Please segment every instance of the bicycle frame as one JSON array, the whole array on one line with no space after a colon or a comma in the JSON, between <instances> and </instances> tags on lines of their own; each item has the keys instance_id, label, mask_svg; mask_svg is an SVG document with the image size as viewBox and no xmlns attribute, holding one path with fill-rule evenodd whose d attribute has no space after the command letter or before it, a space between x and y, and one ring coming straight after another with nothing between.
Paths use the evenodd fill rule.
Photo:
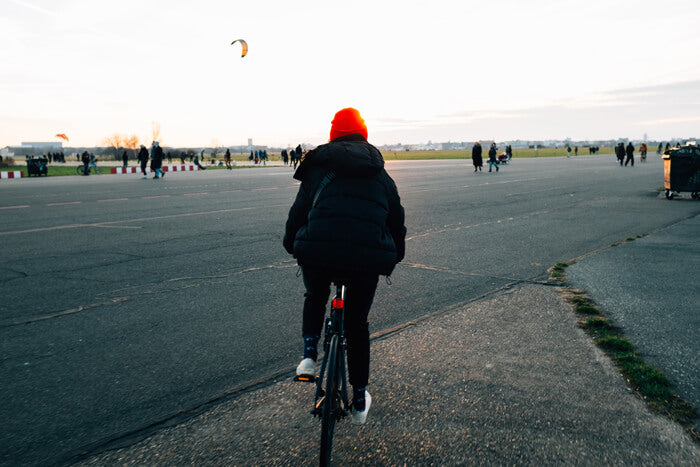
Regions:
<instances>
[{"instance_id":1,"label":"bicycle frame","mask_svg":"<svg viewBox=\"0 0 700 467\"><path fill-rule=\"evenodd\" d=\"M315 406L317 409L322 405L325 392L323 388L324 378L328 365L328 358L331 342L333 335L338 335L338 357L340 376L339 380L340 384L342 409L346 411L349 407L347 387L346 353L347 345L344 330L344 318L346 286L336 284L336 294L331 303L331 307L330 316L326 318L323 346L324 351L324 355L317 383L315 397Z\"/></svg>"},{"instance_id":2,"label":"bicycle frame","mask_svg":"<svg viewBox=\"0 0 700 467\"><path fill-rule=\"evenodd\" d=\"M346 365L346 341L344 332L345 286L336 284L336 294L332 302L330 315L326 320L324 336L324 355L316 388L314 408L311 413L321 418L322 424L320 465L324 466L328 464L330 459L334 426L336 422L349 414L350 404L348 400Z\"/></svg>"}]
</instances>

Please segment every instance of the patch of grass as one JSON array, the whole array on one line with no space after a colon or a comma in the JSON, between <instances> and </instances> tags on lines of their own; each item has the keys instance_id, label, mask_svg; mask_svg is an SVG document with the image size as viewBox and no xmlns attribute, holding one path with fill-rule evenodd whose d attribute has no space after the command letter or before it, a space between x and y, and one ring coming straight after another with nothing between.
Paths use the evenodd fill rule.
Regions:
<instances>
[{"instance_id":1,"label":"patch of grass","mask_svg":"<svg viewBox=\"0 0 700 467\"><path fill-rule=\"evenodd\" d=\"M623 336L621 330L615 327L587 297L585 291L569 290L565 291L567 300L575 306L575 311L582 316L579 321L579 325L593 338L596 345L606 353L618 368L630 386L648 405L651 409L666 416L682 425L686 430L696 441L700 441L700 435L693 420L698 414L697 408L675 394L671 386L671 382L662 371L647 364L644 360L636 351L633 344Z\"/></svg>"},{"instance_id":2,"label":"patch of grass","mask_svg":"<svg viewBox=\"0 0 700 467\"><path fill-rule=\"evenodd\" d=\"M586 297L578 295L575 295L568 298L569 302L575 305L585 305L589 304L589 300Z\"/></svg>"},{"instance_id":3,"label":"patch of grass","mask_svg":"<svg viewBox=\"0 0 700 467\"><path fill-rule=\"evenodd\" d=\"M594 306L590 304L580 304L575 307L575 309L576 313L586 315L598 315L600 312L600 310Z\"/></svg>"},{"instance_id":4,"label":"patch of grass","mask_svg":"<svg viewBox=\"0 0 700 467\"><path fill-rule=\"evenodd\" d=\"M598 330L612 330L613 328L612 324L606 319L599 316L589 318L584 322L583 326L585 329Z\"/></svg>"},{"instance_id":5,"label":"patch of grass","mask_svg":"<svg viewBox=\"0 0 700 467\"><path fill-rule=\"evenodd\" d=\"M630 352L634 351L634 347L630 341L612 332L608 331L608 332L603 333L604 335L596 340L596 344L603 349L615 352Z\"/></svg>"},{"instance_id":6,"label":"patch of grass","mask_svg":"<svg viewBox=\"0 0 700 467\"><path fill-rule=\"evenodd\" d=\"M551 267L550 278L562 281L566 280L565 270L570 264L560 262Z\"/></svg>"}]
</instances>

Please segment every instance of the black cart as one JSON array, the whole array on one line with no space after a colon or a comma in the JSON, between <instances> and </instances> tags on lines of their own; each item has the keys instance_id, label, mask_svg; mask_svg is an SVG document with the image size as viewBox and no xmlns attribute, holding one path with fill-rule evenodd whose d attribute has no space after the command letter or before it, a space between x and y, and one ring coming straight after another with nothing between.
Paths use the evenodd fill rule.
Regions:
<instances>
[{"instance_id":1,"label":"black cart","mask_svg":"<svg viewBox=\"0 0 700 467\"><path fill-rule=\"evenodd\" d=\"M693 199L700 199L700 148L693 142L678 148L671 149L665 153L663 157L664 165L664 186L667 199L673 199L675 193L684 192L690 192Z\"/></svg>"},{"instance_id":2,"label":"black cart","mask_svg":"<svg viewBox=\"0 0 700 467\"><path fill-rule=\"evenodd\" d=\"M48 160L44 158L30 158L26 160L27 166L28 176L37 175L35 176L48 175Z\"/></svg>"}]
</instances>

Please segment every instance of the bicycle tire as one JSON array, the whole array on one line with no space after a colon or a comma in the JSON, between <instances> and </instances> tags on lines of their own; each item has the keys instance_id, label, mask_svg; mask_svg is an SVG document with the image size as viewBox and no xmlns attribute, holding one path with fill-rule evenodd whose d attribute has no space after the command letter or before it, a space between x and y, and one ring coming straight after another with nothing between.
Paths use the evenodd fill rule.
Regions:
<instances>
[{"instance_id":1,"label":"bicycle tire","mask_svg":"<svg viewBox=\"0 0 700 467\"><path fill-rule=\"evenodd\" d=\"M322 424L320 454L320 465L325 466L330 465L334 428L337 420L336 415L339 403L338 391L338 353L339 347L337 335L333 335L330 341L328 359L328 365L326 369L326 378L325 399L322 411Z\"/></svg>"},{"instance_id":2,"label":"bicycle tire","mask_svg":"<svg viewBox=\"0 0 700 467\"><path fill-rule=\"evenodd\" d=\"M84 173L83 166L77 166L76 171L77 174L80 175L84 175Z\"/></svg>"}]
</instances>

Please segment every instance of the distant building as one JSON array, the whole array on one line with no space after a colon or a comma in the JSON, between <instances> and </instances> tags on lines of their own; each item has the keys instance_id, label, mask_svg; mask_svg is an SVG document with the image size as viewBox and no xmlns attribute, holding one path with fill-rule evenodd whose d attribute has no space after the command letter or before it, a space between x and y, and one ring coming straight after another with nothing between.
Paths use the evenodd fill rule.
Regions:
<instances>
[{"instance_id":1,"label":"distant building","mask_svg":"<svg viewBox=\"0 0 700 467\"><path fill-rule=\"evenodd\" d=\"M22 142L20 147L25 148L30 148L52 150L62 150L62 142Z\"/></svg>"}]
</instances>

